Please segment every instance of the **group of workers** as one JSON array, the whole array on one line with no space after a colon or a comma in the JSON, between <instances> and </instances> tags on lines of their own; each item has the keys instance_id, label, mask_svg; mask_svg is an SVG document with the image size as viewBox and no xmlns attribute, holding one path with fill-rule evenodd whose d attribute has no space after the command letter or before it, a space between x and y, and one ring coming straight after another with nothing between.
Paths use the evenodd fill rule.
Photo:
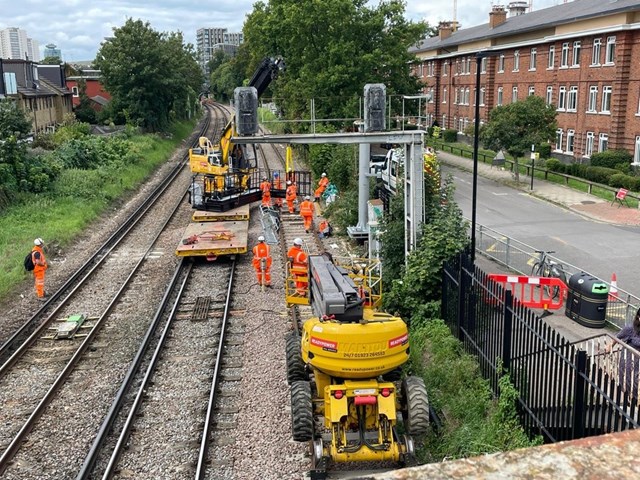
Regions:
<instances>
[{"instance_id":1,"label":"group of workers","mask_svg":"<svg viewBox=\"0 0 640 480\"><path fill-rule=\"evenodd\" d=\"M307 286L308 282L306 281L307 273L308 259L307 255L303 249L303 241L299 238L295 238L292 246L287 253L287 257L290 263L290 271L295 279L296 293L301 296L306 295ZM269 245L265 243L265 236L258 236L258 243L253 249L253 258L252 263L256 272L257 280L259 285L271 288L271 275L270 271L272 263Z\"/></svg>"}]
</instances>

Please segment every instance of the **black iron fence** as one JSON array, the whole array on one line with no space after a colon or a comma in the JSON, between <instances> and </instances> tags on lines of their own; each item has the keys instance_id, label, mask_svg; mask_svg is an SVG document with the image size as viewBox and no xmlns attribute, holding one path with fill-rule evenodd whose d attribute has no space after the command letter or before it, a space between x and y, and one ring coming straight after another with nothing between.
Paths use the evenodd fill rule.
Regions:
<instances>
[{"instance_id":1,"label":"black iron fence","mask_svg":"<svg viewBox=\"0 0 640 480\"><path fill-rule=\"evenodd\" d=\"M459 338L467 352L477 357L484 376L488 379L493 392L498 395L498 381L501 375L500 364L508 372L519 394L519 414L522 425L529 435L542 435L547 442L568 440L635 428L639 426L638 401L638 382L640 354L631 348L626 354L634 359L614 367L598 358L609 355L605 346L598 352L585 350L580 344L571 344L533 312L519 303L510 290L490 280L487 274L471 263L467 254L445 264L443 279L442 317L455 335ZM630 374L636 382L628 382L630 364L634 370Z\"/></svg>"}]
</instances>

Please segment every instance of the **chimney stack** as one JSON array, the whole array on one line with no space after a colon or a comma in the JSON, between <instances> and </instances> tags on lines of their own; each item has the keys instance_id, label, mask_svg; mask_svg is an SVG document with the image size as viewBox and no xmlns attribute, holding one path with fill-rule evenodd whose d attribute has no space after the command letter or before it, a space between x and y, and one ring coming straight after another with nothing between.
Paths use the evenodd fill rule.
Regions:
<instances>
[{"instance_id":1,"label":"chimney stack","mask_svg":"<svg viewBox=\"0 0 640 480\"><path fill-rule=\"evenodd\" d=\"M504 23L507 17L507 13L503 5L493 5L490 14L489 24L492 29Z\"/></svg>"},{"instance_id":2,"label":"chimney stack","mask_svg":"<svg viewBox=\"0 0 640 480\"><path fill-rule=\"evenodd\" d=\"M453 30L452 23L447 21L441 21L438 26L439 36L440 40L444 40L450 37L452 33Z\"/></svg>"}]
</instances>

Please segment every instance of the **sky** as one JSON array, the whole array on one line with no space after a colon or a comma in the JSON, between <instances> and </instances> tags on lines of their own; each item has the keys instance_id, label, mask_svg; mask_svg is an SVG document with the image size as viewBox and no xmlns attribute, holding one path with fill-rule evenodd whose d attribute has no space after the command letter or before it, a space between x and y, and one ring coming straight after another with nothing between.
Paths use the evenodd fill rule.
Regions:
<instances>
[{"instance_id":1,"label":"sky","mask_svg":"<svg viewBox=\"0 0 640 480\"><path fill-rule=\"evenodd\" d=\"M62 51L63 60L69 62L93 60L103 38L112 35L113 29L122 26L127 18L147 20L154 30L162 32L182 31L187 42L195 44L196 29L204 27L215 28L227 28L229 32L240 32L246 16L251 10L255 0L201 0L196 2L190 0L142 1L112 0L58 0L54 2L39 0L0 0L0 28L15 27L26 30L28 36L39 42L41 53L46 44L53 43ZM454 15L453 0L408 0L405 15L410 20L425 20L434 25L443 20L452 20ZM463 28L488 23L491 4L508 4L510 0L499 1L483 0L457 0L457 19ZM566 0L533 0L533 8L537 10L562 3ZM371 5L377 5L377 0L370 0Z\"/></svg>"}]
</instances>

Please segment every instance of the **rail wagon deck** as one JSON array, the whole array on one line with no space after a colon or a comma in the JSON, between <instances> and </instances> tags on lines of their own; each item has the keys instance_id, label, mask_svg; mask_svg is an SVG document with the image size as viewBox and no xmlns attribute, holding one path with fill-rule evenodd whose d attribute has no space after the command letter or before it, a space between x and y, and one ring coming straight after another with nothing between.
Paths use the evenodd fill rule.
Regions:
<instances>
[{"instance_id":1,"label":"rail wagon deck","mask_svg":"<svg viewBox=\"0 0 640 480\"><path fill-rule=\"evenodd\" d=\"M218 256L242 254L247 253L249 221L243 220L237 221L214 221L191 223L186 227L181 240L176 250L176 256L200 256L205 257L209 260L215 260Z\"/></svg>"},{"instance_id":2,"label":"rail wagon deck","mask_svg":"<svg viewBox=\"0 0 640 480\"><path fill-rule=\"evenodd\" d=\"M240 220L248 220L249 218L250 205L245 205L223 212L196 210L191 217L194 222L214 222Z\"/></svg>"}]
</instances>

